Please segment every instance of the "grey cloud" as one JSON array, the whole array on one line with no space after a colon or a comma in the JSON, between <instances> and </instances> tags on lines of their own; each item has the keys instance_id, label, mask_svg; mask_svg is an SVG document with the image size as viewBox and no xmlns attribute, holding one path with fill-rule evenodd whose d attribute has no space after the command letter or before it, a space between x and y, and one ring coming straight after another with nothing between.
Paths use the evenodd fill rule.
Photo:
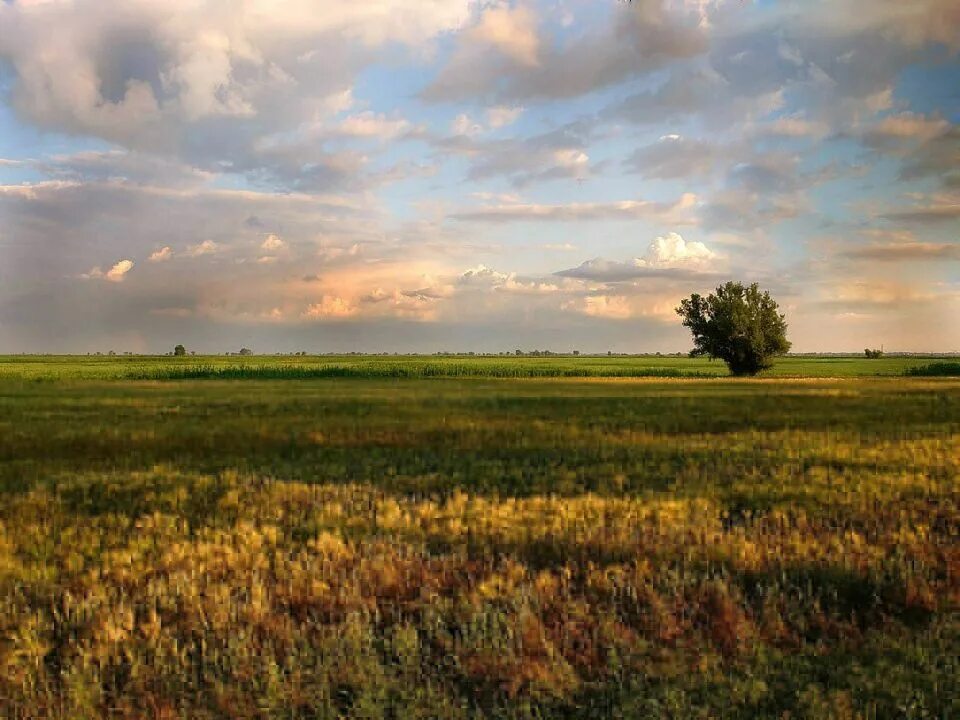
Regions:
<instances>
[{"instance_id":1,"label":"grey cloud","mask_svg":"<svg viewBox=\"0 0 960 720\"><path fill-rule=\"evenodd\" d=\"M950 202L938 203L882 214L881 217L888 220L913 224L930 224L950 222L960 219L960 202Z\"/></svg>"},{"instance_id":2,"label":"grey cloud","mask_svg":"<svg viewBox=\"0 0 960 720\"><path fill-rule=\"evenodd\" d=\"M763 23L747 22L733 10L717 13L708 54L671 68L671 72L657 87L640 91L613 104L602 113L607 120L649 124L695 116L715 127L730 127L746 119L764 117L780 103L804 109L809 122L841 128L876 110L907 64L940 60L944 54L937 44L947 37L959 37L960 20L952 0L919 0L915 4L880 0L867 6L853 1L809 2L799 11L787 4L770 8ZM955 52L960 44L954 38L950 50Z\"/></svg>"},{"instance_id":3,"label":"grey cloud","mask_svg":"<svg viewBox=\"0 0 960 720\"><path fill-rule=\"evenodd\" d=\"M953 243L910 242L870 245L856 248L845 251L843 255L850 258L886 262L923 261L960 260L960 244Z\"/></svg>"},{"instance_id":4,"label":"grey cloud","mask_svg":"<svg viewBox=\"0 0 960 720\"><path fill-rule=\"evenodd\" d=\"M5 60L13 72L13 102L21 117L43 128L99 137L132 150L178 158L184 163L208 172L230 171L247 174L266 185L296 189L357 188L350 182L357 167L347 155L323 150L316 142L295 142L289 152L258 147L263 137L292 131L342 110L350 102L349 91L357 75L389 46L417 46L442 31L457 27L468 11L467 0L432 4L429 8L411 0L390 0L372 5L279 9L272 13L254 2L227 9L215 3L172 4L153 0L131 4L110 4L83 0L73 3L0 3L0 61Z\"/></svg>"},{"instance_id":5,"label":"grey cloud","mask_svg":"<svg viewBox=\"0 0 960 720\"><path fill-rule=\"evenodd\" d=\"M557 204L532 204L518 203L482 206L474 209L462 210L449 215L453 219L469 222L489 222L498 223L520 221L534 221L557 222L652 218L675 225L693 224L688 212L695 202L695 197L687 195L675 203L664 203L640 200L612 202Z\"/></svg>"},{"instance_id":6,"label":"grey cloud","mask_svg":"<svg viewBox=\"0 0 960 720\"><path fill-rule=\"evenodd\" d=\"M920 147L908 154L904 159L900 174L901 179L908 180L927 177L940 177L946 187L956 187L960 180L960 126L952 125L948 131L923 143Z\"/></svg>"},{"instance_id":7,"label":"grey cloud","mask_svg":"<svg viewBox=\"0 0 960 720\"><path fill-rule=\"evenodd\" d=\"M627 168L646 177L663 179L694 178L712 174L725 156L725 150L712 143L692 138L673 136L664 136L657 142L637 149L624 163Z\"/></svg>"},{"instance_id":8,"label":"grey cloud","mask_svg":"<svg viewBox=\"0 0 960 720\"><path fill-rule=\"evenodd\" d=\"M647 73L679 58L688 58L702 53L707 47L707 36L697 24L697 18L668 9L660 0L637 0L614 8L610 23L599 29L591 30L563 44L541 42L541 52L536 63L522 62L506 56L492 56L484 47L470 47L471 40L466 37L452 60L423 92L422 97L430 101L452 101L481 97L505 101L575 97Z\"/></svg>"},{"instance_id":9,"label":"grey cloud","mask_svg":"<svg viewBox=\"0 0 960 720\"><path fill-rule=\"evenodd\" d=\"M703 280L718 277L715 273L693 269L656 267L641 265L634 262L620 262L607 260L599 258L586 261L577 267L556 272L557 276L608 283L613 283L636 280L647 278L661 278L675 280Z\"/></svg>"},{"instance_id":10,"label":"grey cloud","mask_svg":"<svg viewBox=\"0 0 960 720\"><path fill-rule=\"evenodd\" d=\"M481 180L501 176L507 177L516 188L534 183L556 179L575 179L587 176L597 170L597 165L589 162L588 151L590 142L597 137L597 129L590 119L581 119L552 130L525 138L489 139L461 135L429 138L439 157L451 154L465 157L469 162L467 180Z\"/></svg>"},{"instance_id":11,"label":"grey cloud","mask_svg":"<svg viewBox=\"0 0 960 720\"><path fill-rule=\"evenodd\" d=\"M199 170L178 160L135 151L113 150L83 152L70 155L55 156L31 162L37 170L52 178L81 181L126 180L143 184L159 184L186 187L200 184L212 179L213 175Z\"/></svg>"},{"instance_id":12,"label":"grey cloud","mask_svg":"<svg viewBox=\"0 0 960 720\"><path fill-rule=\"evenodd\" d=\"M717 193L703 204L701 212L701 219L705 228L710 229L731 230L748 233L775 223L798 216L803 206L803 201L797 196L777 196L765 197L755 193L742 190L726 190Z\"/></svg>"}]
</instances>

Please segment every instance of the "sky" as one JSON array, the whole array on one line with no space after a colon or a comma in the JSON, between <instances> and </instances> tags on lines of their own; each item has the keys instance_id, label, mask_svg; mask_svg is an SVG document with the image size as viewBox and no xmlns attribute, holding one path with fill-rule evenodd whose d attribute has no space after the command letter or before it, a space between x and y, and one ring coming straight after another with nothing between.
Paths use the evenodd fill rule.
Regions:
<instances>
[{"instance_id":1,"label":"sky","mask_svg":"<svg viewBox=\"0 0 960 720\"><path fill-rule=\"evenodd\" d=\"M954 0L480 0L0 0L0 352L166 352L179 342L196 351L319 352L551 351L677 352L692 345L674 310L681 298L733 279L758 283L779 301L795 351L960 351L960 4Z\"/></svg>"}]
</instances>

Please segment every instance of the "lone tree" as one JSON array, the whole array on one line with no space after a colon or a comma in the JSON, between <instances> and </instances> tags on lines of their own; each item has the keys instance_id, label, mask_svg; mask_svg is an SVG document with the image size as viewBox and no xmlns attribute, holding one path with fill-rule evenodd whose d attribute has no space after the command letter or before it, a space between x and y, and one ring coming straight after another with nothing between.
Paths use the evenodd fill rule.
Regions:
<instances>
[{"instance_id":1,"label":"lone tree","mask_svg":"<svg viewBox=\"0 0 960 720\"><path fill-rule=\"evenodd\" d=\"M703 297L696 293L683 300L676 311L683 319L683 325L692 331L695 347L690 353L691 357L707 356L724 360L734 376L754 375L772 366L772 359L789 351L791 344L786 338L787 324L776 303L766 291L761 292L756 282L746 288L742 283L731 281L717 288L716 293Z\"/></svg>"},{"instance_id":2,"label":"lone tree","mask_svg":"<svg viewBox=\"0 0 960 720\"><path fill-rule=\"evenodd\" d=\"M186 351L184 345L179 344L174 347L174 356L186 356Z\"/></svg>"}]
</instances>

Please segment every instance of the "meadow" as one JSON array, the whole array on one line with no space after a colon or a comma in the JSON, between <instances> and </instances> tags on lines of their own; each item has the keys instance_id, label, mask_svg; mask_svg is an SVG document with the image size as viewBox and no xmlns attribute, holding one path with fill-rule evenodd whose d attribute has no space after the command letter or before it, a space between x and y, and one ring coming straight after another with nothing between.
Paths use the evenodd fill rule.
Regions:
<instances>
[{"instance_id":1,"label":"meadow","mask_svg":"<svg viewBox=\"0 0 960 720\"><path fill-rule=\"evenodd\" d=\"M785 359L762 379L731 379L718 364L677 358L148 358L1 358L0 372L0 717L35 718L939 718L960 716L960 378L903 376L917 359Z\"/></svg>"}]
</instances>

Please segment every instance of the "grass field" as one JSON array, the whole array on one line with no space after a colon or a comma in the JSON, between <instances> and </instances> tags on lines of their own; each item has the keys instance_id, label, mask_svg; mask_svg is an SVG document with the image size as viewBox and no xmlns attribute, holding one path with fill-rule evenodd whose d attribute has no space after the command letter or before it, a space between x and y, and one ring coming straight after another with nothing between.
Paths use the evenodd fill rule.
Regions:
<instances>
[{"instance_id":1,"label":"grass field","mask_svg":"<svg viewBox=\"0 0 960 720\"><path fill-rule=\"evenodd\" d=\"M767 379L602 377L664 367L686 373L723 373L722 365L672 358L249 358L93 358L0 358L0 718L79 718L954 718L960 712L960 379L898 377L918 360L783 360ZM600 377L470 377L480 369L582 370ZM209 368L259 368L246 379L219 379ZM358 369L356 378L304 373L333 365ZM441 374L422 367L466 368Z\"/></svg>"},{"instance_id":2,"label":"grass field","mask_svg":"<svg viewBox=\"0 0 960 720\"><path fill-rule=\"evenodd\" d=\"M228 356L96 356L0 356L0 377L39 380L78 379L116 379L149 380L214 378L229 379L308 379L329 377L388 378L443 377L516 378L539 377L721 377L729 374L721 361L670 356L555 356L549 357L517 356L254 356L250 357ZM843 357L782 357L764 377L820 377L899 376L937 362L937 358L909 357L890 357L869 360L860 356ZM960 375L960 363L941 361L937 364L954 369L950 374Z\"/></svg>"}]
</instances>

